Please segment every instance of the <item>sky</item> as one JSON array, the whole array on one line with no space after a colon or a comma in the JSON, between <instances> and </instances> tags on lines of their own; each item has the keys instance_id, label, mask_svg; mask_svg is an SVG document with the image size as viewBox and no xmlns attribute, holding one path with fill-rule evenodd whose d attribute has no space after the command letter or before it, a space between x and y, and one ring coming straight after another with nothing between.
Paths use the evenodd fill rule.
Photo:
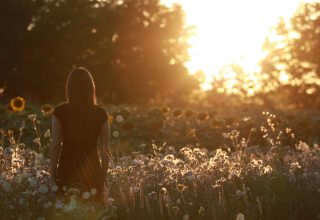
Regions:
<instances>
[{"instance_id":1,"label":"sky","mask_svg":"<svg viewBox=\"0 0 320 220\"><path fill-rule=\"evenodd\" d=\"M169 6L175 3L181 4L186 13L186 21L187 25L194 25L196 29L196 35L191 38L189 42L191 45L189 52L191 59L185 64L191 75L201 69L205 74L205 80L202 85L202 89L206 90L211 89L211 83L214 77L221 77L219 70L225 65L232 63L237 63L244 67L244 70L250 74L255 72L259 69L258 62L266 55L262 50L262 45L272 26L274 26L278 23L280 16L288 20L298 7L302 0L204 0L162 0L163 3Z\"/></svg>"}]
</instances>

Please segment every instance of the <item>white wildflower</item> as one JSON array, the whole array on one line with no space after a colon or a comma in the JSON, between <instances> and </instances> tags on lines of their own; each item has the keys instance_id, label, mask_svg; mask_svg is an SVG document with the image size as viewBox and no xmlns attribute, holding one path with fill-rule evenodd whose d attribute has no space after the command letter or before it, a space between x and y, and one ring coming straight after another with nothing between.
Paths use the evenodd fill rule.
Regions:
<instances>
[{"instance_id":1,"label":"white wildflower","mask_svg":"<svg viewBox=\"0 0 320 220\"><path fill-rule=\"evenodd\" d=\"M66 213L68 213L75 209L77 205L77 201L76 201L75 197L71 197L71 198L70 202L66 205L64 206L63 211Z\"/></svg>"},{"instance_id":2,"label":"white wildflower","mask_svg":"<svg viewBox=\"0 0 320 220\"><path fill-rule=\"evenodd\" d=\"M134 165L140 165L140 166L144 165L144 162L141 160L135 159L132 161Z\"/></svg>"},{"instance_id":3,"label":"white wildflower","mask_svg":"<svg viewBox=\"0 0 320 220\"><path fill-rule=\"evenodd\" d=\"M183 216L183 220L189 220L189 218L188 214L187 214Z\"/></svg>"},{"instance_id":4,"label":"white wildflower","mask_svg":"<svg viewBox=\"0 0 320 220\"><path fill-rule=\"evenodd\" d=\"M37 220L45 220L46 218L42 216L40 217L38 217Z\"/></svg>"},{"instance_id":5,"label":"white wildflower","mask_svg":"<svg viewBox=\"0 0 320 220\"><path fill-rule=\"evenodd\" d=\"M64 205L62 201L60 200L56 201L56 203L54 204L54 208L57 209L62 209Z\"/></svg>"},{"instance_id":6,"label":"white wildflower","mask_svg":"<svg viewBox=\"0 0 320 220\"><path fill-rule=\"evenodd\" d=\"M113 135L115 138L119 137L119 132L118 131L114 131L113 134Z\"/></svg>"},{"instance_id":7,"label":"white wildflower","mask_svg":"<svg viewBox=\"0 0 320 220\"><path fill-rule=\"evenodd\" d=\"M46 209L51 208L53 205L53 203L49 201L49 202L46 203L42 206Z\"/></svg>"},{"instance_id":8,"label":"white wildflower","mask_svg":"<svg viewBox=\"0 0 320 220\"><path fill-rule=\"evenodd\" d=\"M48 187L46 185L42 184L41 184L38 189L38 192L44 194L48 192Z\"/></svg>"},{"instance_id":9,"label":"white wildflower","mask_svg":"<svg viewBox=\"0 0 320 220\"><path fill-rule=\"evenodd\" d=\"M35 114L31 114L29 115L28 116L29 120L34 121L36 121L37 115Z\"/></svg>"},{"instance_id":10,"label":"white wildflower","mask_svg":"<svg viewBox=\"0 0 320 220\"><path fill-rule=\"evenodd\" d=\"M77 188L69 188L68 191L68 193L75 195L80 195L80 190Z\"/></svg>"},{"instance_id":11,"label":"white wildflower","mask_svg":"<svg viewBox=\"0 0 320 220\"><path fill-rule=\"evenodd\" d=\"M37 179L34 177L29 177L28 180L29 184L31 187L35 187L37 184Z\"/></svg>"},{"instance_id":12,"label":"white wildflower","mask_svg":"<svg viewBox=\"0 0 320 220\"><path fill-rule=\"evenodd\" d=\"M222 136L226 139L230 138L230 134L228 133L224 133L226 132L222 133Z\"/></svg>"},{"instance_id":13,"label":"white wildflower","mask_svg":"<svg viewBox=\"0 0 320 220\"><path fill-rule=\"evenodd\" d=\"M244 215L245 214L239 213L238 213L236 217L236 220L245 220Z\"/></svg>"},{"instance_id":14,"label":"white wildflower","mask_svg":"<svg viewBox=\"0 0 320 220\"><path fill-rule=\"evenodd\" d=\"M294 170L299 169L301 169L301 166L298 161L296 162L294 162L290 164L290 169Z\"/></svg>"},{"instance_id":15,"label":"white wildflower","mask_svg":"<svg viewBox=\"0 0 320 220\"><path fill-rule=\"evenodd\" d=\"M116 121L120 123L121 121L122 123L123 119L122 115L117 115L116 117Z\"/></svg>"},{"instance_id":16,"label":"white wildflower","mask_svg":"<svg viewBox=\"0 0 320 220\"><path fill-rule=\"evenodd\" d=\"M108 203L112 203L116 201L112 198L110 196L108 199Z\"/></svg>"},{"instance_id":17,"label":"white wildflower","mask_svg":"<svg viewBox=\"0 0 320 220\"><path fill-rule=\"evenodd\" d=\"M299 141L299 144L296 145L296 147L299 151L300 150L304 152L308 152L309 151L309 147L308 144L302 141Z\"/></svg>"},{"instance_id":18,"label":"white wildflower","mask_svg":"<svg viewBox=\"0 0 320 220\"><path fill-rule=\"evenodd\" d=\"M50 138L51 134L50 129L47 129L44 135L45 138Z\"/></svg>"},{"instance_id":19,"label":"white wildflower","mask_svg":"<svg viewBox=\"0 0 320 220\"><path fill-rule=\"evenodd\" d=\"M90 192L93 197L97 192L98 191L94 188L92 188Z\"/></svg>"},{"instance_id":20,"label":"white wildflower","mask_svg":"<svg viewBox=\"0 0 320 220\"><path fill-rule=\"evenodd\" d=\"M40 137L38 137L34 139L33 142L39 145L40 146L41 146L41 142Z\"/></svg>"},{"instance_id":21,"label":"white wildflower","mask_svg":"<svg viewBox=\"0 0 320 220\"><path fill-rule=\"evenodd\" d=\"M82 194L82 198L85 199L89 199L91 195L90 192L85 192Z\"/></svg>"},{"instance_id":22,"label":"white wildflower","mask_svg":"<svg viewBox=\"0 0 320 220\"><path fill-rule=\"evenodd\" d=\"M15 183L20 184L22 181L23 177L21 173L20 173L16 174L16 176L14 178Z\"/></svg>"},{"instance_id":23,"label":"white wildflower","mask_svg":"<svg viewBox=\"0 0 320 220\"><path fill-rule=\"evenodd\" d=\"M53 192L57 192L58 190L58 186L57 185L53 185L51 188L52 193Z\"/></svg>"},{"instance_id":24,"label":"white wildflower","mask_svg":"<svg viewBox=\"0 0 320 220\"><path fill-rule=\"evenodd\" d=\"M8 182L4 181L3 183L2 181L1 187L2 185L2 189L6 192L9 193L13 191L11 184Z\"/></svg>"}]
</instances>

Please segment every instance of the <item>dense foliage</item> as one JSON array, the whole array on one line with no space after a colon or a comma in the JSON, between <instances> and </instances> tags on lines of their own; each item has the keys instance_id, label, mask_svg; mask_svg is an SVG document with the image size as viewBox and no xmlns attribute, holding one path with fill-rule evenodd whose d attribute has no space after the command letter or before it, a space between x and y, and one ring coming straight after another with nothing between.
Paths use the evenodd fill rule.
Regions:
<instances>
[{"instance_id":1,"label":"dense foliage","mask_svg":"<svg viewBox=\"0 0 320 220\"><path fill-rule=\"evenodd\" d=\"M177 6L169 8L161 4L159 0L126 0L122 1L114 0L109 1L89 0L25 0L2 1L0 9L0 33L1 37L0 62L2 67L0 81L0 88L5 87L5 96L10 97L18 95L31 96L35 99L45 101L62 98L66 76L74 66L85 66L91 71L97 84L98 94L104 97L105 101L122 102L128 103L145 101L155 97L170 96L177 99L182 96L186 95L197 86L196 80L189 76L183 64L188 58L187 51L188 47L187 40L191 33L191 29L185 26L184 14L181 8Z\"/></svg>"},{"instance_id":2,"label":"dense foliage","mask_svg":"<svg viewBox=\"0 0 320 220\"><path fill-rule=\"evenodd\" d=\"M281 19L278 25L270 34L265 43L264 48L267 56L261 61L262 73L269 79L264 82L271 87L275 87L280 86L275 93L286 97L280 101L288 104L295 103L297 107L307 107L314 106L319 107L320 103L319 95L320 57L319 59L320 47L320 2L302 3L292 18L288 21ZM280 80L288 73L288 80L284 82Z\"/></svg>"}]
</instances>

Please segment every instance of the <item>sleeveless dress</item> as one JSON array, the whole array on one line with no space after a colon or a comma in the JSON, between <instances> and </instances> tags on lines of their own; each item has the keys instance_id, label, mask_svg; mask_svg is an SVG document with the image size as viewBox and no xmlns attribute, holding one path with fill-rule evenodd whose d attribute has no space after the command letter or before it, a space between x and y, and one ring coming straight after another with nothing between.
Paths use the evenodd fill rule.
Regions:
<instances>
[{"instance_id":1,"label":"sleeveless dress","mask_svg":"<svg viewBox=\"0 0 320 220\"><path fill-rule=\"evenodd\" d=\"M108 115L103 108L96 105L83 109L78 109L73 107L68 103L62 103L56 106L53 113L60 122L62 127L62 149L58 160L57 175L57 184L61 190L65 185L68 188L78 188L83 192L87 191L90 192L92 188L97 190L96 198L100 201L103 197L104 176L102 168L99 161L97 150L98 137L102 126L108 119Z\"/></svg>"}]
</instances>

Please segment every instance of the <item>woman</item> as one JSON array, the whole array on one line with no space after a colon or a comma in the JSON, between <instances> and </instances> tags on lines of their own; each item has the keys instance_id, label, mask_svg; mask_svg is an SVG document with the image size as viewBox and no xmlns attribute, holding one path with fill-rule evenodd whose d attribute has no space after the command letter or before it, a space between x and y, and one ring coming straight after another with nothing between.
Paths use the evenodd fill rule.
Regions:
<instances>
[{"instance_id":1,"label":"woman","mask_svg":"<svg viewBox=\"0 0 320 220\"><path fill-rule=\"evenodd\" d=\"M110 155L109 146L109 131L108 116L104 109L103 109L96 104L95 85L92 77L88 70L84 68L76 68L69 74L66 85L66 97L67 101L58 105L54 110L52 120L52 131L51 160L51 173L52 181L57 183L60 189L65 186L68 188L79 188L82 192L96 190L96 198L103 203L103 192ZM97 144L100 139L102 160L102 167L101 167L97 151Z\"/></svg>"}]
</instances>

